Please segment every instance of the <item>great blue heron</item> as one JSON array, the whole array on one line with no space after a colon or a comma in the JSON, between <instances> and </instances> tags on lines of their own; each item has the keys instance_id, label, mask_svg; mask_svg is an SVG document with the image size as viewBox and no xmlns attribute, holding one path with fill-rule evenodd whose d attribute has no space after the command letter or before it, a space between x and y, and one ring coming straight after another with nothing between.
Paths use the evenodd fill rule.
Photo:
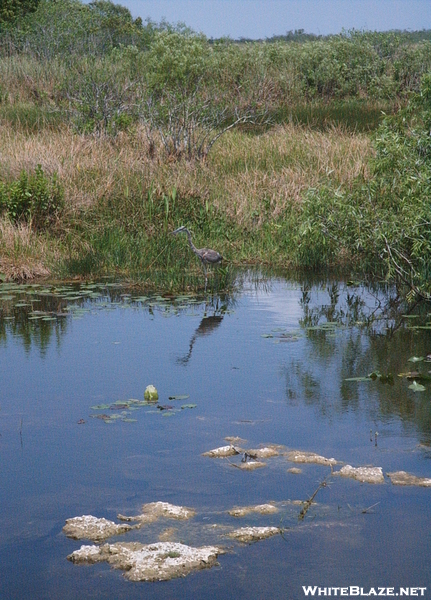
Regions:
<instances>
[{"instance_id":1,"label":"great blue heron","mask_svg":"<svg viewBox=\"0 0 431 600\"><path fill-rule=\"evenodd\" d=\"M216 251L211 249L203 248L199 249L195 247L192 241L191 233L185 226L181 226L171 233L172 235L176 235L182 232L187 234L189 244L193 252L198 256L202 263L203 269L204 269L205 279L207 279L206 266L208 264L217 264L223 260L221 254Z\"/></svg>"}]
</instances>

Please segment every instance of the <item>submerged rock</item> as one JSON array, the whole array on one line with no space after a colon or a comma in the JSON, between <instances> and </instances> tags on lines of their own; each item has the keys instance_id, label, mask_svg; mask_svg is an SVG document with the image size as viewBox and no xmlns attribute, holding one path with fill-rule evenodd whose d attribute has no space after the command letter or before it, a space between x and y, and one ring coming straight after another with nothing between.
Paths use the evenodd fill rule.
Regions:
<instances>
[{"instance_id":1,"label":"submerged rock","mask_svg":"<svg viewBox=\"0 0 431 600\"><path fill-rule=\"evenodd\" d=\"M228 534L228 537L244 543L248 543L265 539L271 537L280 533L280 529L276 527L244 527L233 531Z\"/></svg>"},{"instance_id":2,"label":"submerged rock","mask_svg":"<svg viewBox=\"0 0 431 600\"><path fill-rule=\"evenodd\" d=\"M404 471L398 471L387 474L390 479L392 484L396 485L407 486L414 486L431 487L431 478L418 477L414 475L408 473Z\"/></svg>"},{"instance_id":3,"label":"submerged rock","mask_svg":"<svg viewBox=\"0 0 431 600\"><path fill-rule=\"evenodd\" d=\"M372 483L377 484L384 483L384 477L383 472L381 467L361 467L355 468L349 465L346 465L339 471L334 472L334 475L339 475L345 477L352 478L362 482Z\"/></svg>"},{"instance_id":4,"label":"submerged rock","mask_svg":"<svg viewBox=\"0 0 431 600\"><path fill-rule=\"evenodd\" d=\"M224 439L231 444L242 444L246 443L247 440L244 439L239 437L232 436L228 436L224 438Z\"/></svg>"},{"instance_id":5,"label":"submerged rock","mask_svg":"<svg viewBox=\"0 0 431 600\"><path fill-rule=\"evenodd\" d=\"M276 456L280 455L279 454L279 452L277 448L273 446L268 446L270 447L265 447L257 449L251 449L246 451L247 455L252 457L253 458L268 458Z\"/></svg>"},{"instance_id":6,"label":"submerged rock","mask_svg":"<svg viewBox=\"0 0 431 600\"><path fill-rule=\"evenodd\" d=\"M253 506L236 507L228 511L231 516L238 517L242 517L252 513L256 513L264 515L273 513L278 512L278 508L272 504L265 504Z\"/></svg>"},{"instance_id":7,"label":"submerged rock","mask_svg":"<svg viewBox=\"0 0 431 600\"><path fill-rule=\"evenodd\" d=\"M143 514L155 515L159 517L164 517L178 519L188 519L195 516L196 512L193 509L175 505L165 502L158 502L148 503L143 505L142 508Z\"/></svg>"},{"instance_id":8,"label":"submerged rock","mask_svg":"<svg viewBox=\"0 0 431 600\"><path fill-rule=\"evenodd\" d=\"M116 515L120 520L129 521L139 521L141 526L145 524L154 522L160 518L169 518L183 520L191 518L197 513L193 509L175 505L165 502L160 501L144 504L142 507L142 512L140 515L132 516Z\"/></svg>"},{"instance_id":9,"label":"submerged rock","mask_svg":"<svg viewBox=\"0 0 431 600\"><path fill-rule=\"evenodd\" d=\"M296 474L301 474L302 472L303 471L299 468L294 467L287 469L288 474L289 473Z\"/></svg>"},{"instance_id":10,"label":"submerged rock","mask_svg":"<svg viewBox=\"0 0 431 600\"><path fill-rule=\"evenodd\" d=\"M333 466L339 463L335 458L329 458L329 459L312 452L298 451L291 451L287 453L287 457L289 461L299 463L311 463L323 465L328 466Z\"/></svg>"},{"instance_id":11,"label":"submerged rock","mask_svg":"<svg viewBox=\"0 0 431 600\"><path fill-rule=\"evenodd\" d=\"M214 449L207 452L203 453L203 456L206 456L214 458L222 458L237 455L244 451L231 445L228 446L225 446Z\"/></svg>"},{"instance_id":12,"label":"submerged rock","mask_svg":"<svg viewBox=\"0 0 431 600\"><path fill-rule=\"evenodd\" d=\"M74 539L89 539L96 542L104 540L114 535L118 535L137 527L123 524L117 524L104 518L98 518L91 515L83 515L83 516L71 518L66 520L66 525L62 528L65 535Z\"/></svg>"},{"instance_id":13,"label":"submerged rock","mask_svg":"<svg viewBox=\"0 0 431 600\"><path fill-rule=\"evenodd\" d=\"M266 463L258 461L250 460L252 461L242 462L238 465L232 465L244 470L246 470L251 471L256 469L261 468L266 466Z\"/></svg>"},{"instance_id":14,"label":"submerged rock","mask_svg":"<svg viewBox=\"0 0 431 600\"><path fill-rule=\"evenodd\" d=\"M161 542L165 542L172 541L175 536L176 535L178 530L174 527L170 527L162 531L158 536L159 541Z\"/></svg>"},{"instance_id":15,"label":"submerged rock","mask_svg":"<svg viewBox=\"0 0 431 600\"><path fill-rule=\"evenodd\" d=\"M161 542L145 545L136 542L128 543L105 544L100 547L94 546L83 546L66 558L75 563L96 563L105 561L113 567L125 571L124 576L131 581L157 581L168 580L184 576L193 571L213 567L216 563L217 556L225 552L221 547L209 546L195 548L180 543L166 542Z\"/></svg>"}]
</instances>

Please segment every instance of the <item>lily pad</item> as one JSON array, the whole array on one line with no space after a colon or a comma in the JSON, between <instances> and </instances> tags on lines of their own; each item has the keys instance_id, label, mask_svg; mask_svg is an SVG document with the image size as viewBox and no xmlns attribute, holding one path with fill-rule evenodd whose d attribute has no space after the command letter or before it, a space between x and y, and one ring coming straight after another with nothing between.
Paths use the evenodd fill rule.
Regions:
<instances>
[{"instance_id":1,"label":"lily pad","mask_svg":"<svg viewBox=\"0 0 431 600\"><path fill-rule=\"evenodd\" d=\"M412 384L408 386L409 388L410 389L415 392L421 392L425 391L426 387L421 384L419 384L415 381L414 380Z\"/></svg>"},{"instance_id":2,"label":"lily pad","mask_svg":"<svg viewBox=\"0 0 431 600\"><path fill-rule=\"evenodd\" d=\"M350 382L355 382L370 381L372 380L371 377L360 376L358 377L347 378L343 380L345 381Z\"/></svg>"},{"instance_id":3,"label":"lily pad","mask_svg":"<svg viewBox=\"0 0 431 600\"><path fill-rule=\"evenodd\" d=\"M130 404L130 408L137 407L137 408L140 407L148 405L148 402L136 399L131 399L126 402L129 404Z\"/></svg>"},{"instance_id":4,"label":"lily pad","mask_svg":"<svg viewBox=\"0 0 431 600\"><path fill-rule=\"evenodd\" d=\"M189 395L171 395L173 396L169 396L169 400L185 400L189 398Z\"/></svg>"},{"instance_id":5,"label":"lily pad","mask_svg":"<svg viewBox=\"0 0 431 600\"><path fill-rule=\"evenodd\" d=\"M96 405L89 407L93 410L104 410L109 409L111 405L107 404L98 404L100 405Z\"/></svg>"},{"instance_id":6,"label":"lily pad","mask_svg":"<svg viewBox=\"0 0 431 600\"><path fill-rule=\"evenodd\" d=\"M195 404L186 404L181 406L181 409L192 409L197 407L197 405Z\"/></svg>"},{"instance_id":7,"label":"lily pad","mask_svg":"<svg viewBox=\"0 0 431 600\"><path fill-rule=\"evenodd\" d=\"M417 363L415 362L420 362L424 361L425 357L421 356L422 357L413 356L408 359L408 362Z\"/></svg>"},{"instance_id":8,"label":"lily pad","mask_svg":"<svg viewBox=\"0 0 431 600\"><path fill-rule=\"evenodd\" d=\"M337 323L330 322L326 322L318 325L312 326L307 327L306 330L309 331L316 331L333 332L338 325Z\"/></svg>"}]
</instances>

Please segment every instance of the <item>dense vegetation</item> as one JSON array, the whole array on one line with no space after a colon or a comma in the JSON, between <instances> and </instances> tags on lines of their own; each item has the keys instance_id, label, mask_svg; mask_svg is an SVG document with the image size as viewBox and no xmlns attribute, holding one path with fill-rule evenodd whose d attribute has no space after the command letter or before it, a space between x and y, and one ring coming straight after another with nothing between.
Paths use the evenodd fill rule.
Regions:
<instances>
[{"instance_id":1,"label":"dense vegetation","mask_svg":"<svg viewBox=\"0 0 431 600\"><path fill-rule=\"evenodd\" d=\"M207 39L184 26L133 19L128 9L104 0L83 4L77 0L41 0L30 3L8 0L0 13L0 206L4 212L0 225L1 269L14 275L37 273L96 275L113 272L152 282L162 271L173 285L194 263L184 242L167 234L178 225L186 224L194 230L197 244L217 247L229 261L303 267L342 266L401 281L412 294L429 294L430 246L429 224L431 96L431 32L348 32L326 37L308 35L301 31L258 42Z\"/></svg>"}]
</instances>

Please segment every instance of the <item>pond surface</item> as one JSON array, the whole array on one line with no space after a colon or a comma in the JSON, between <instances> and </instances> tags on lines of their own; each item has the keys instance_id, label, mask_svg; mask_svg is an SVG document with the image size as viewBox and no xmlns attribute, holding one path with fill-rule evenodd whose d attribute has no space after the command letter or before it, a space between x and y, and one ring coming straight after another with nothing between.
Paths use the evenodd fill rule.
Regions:
<instances>
[{"instance_id":1,"label":"pond surface","mask_svg":"<svg viewBox=\"0 0 431 600\"><path fill-rule=\"evenodd\" d=\"M9 599L205 599L303 599L302 586L360 587L428 587L424 597L431 597L431 488L393 485L385 474L402 470L420 477L431 477L431 383L427 380L431 367L424 359L431 351L431 332L426 305L403 307L393 290L372 289L337 281L303 282L275 278L261 282L246 273L231 294L161 298L114 284L20 286L0 283L0 358L1 380L0 413L0 598ZM67 518L88 514L117 521L117 514L136 515L145 502L164 501L193 508L197 515L187 522L164 520L108 540L153 543L168 530L172 540L196 546L215 544L228 549L215 566L166 583L132 583L106 564L75 566L65 558L88 541L69 539L61 532ZM290 463L285 453L290 450L310 451L340 461L334 471L344 465L382 467L386 479L380 486L333 475L329 466ZM227 444L226 436L243 438L237 445L249 449L269 444L281 445L279 456L263 460L267 466L253 471L241 471L241 455L227 459L207 458L202 453ZM230 530L248 525L279 526L283 534L247 546L225 537ZM234 518L226 512L234 507L271 502L279 508L278 513ZM159 405L143 405L144 389L152 383L159 392ZM310 499L324 481L302 519L301 505L290 502ZM412 370L420 373L413 379L397 376ZM287 471L293 466L302 469L298 475ZM345 381L355 377L366 377L364 381ZM425 390L409 388L413 381Z\"/></svg>"}]
</instances>

